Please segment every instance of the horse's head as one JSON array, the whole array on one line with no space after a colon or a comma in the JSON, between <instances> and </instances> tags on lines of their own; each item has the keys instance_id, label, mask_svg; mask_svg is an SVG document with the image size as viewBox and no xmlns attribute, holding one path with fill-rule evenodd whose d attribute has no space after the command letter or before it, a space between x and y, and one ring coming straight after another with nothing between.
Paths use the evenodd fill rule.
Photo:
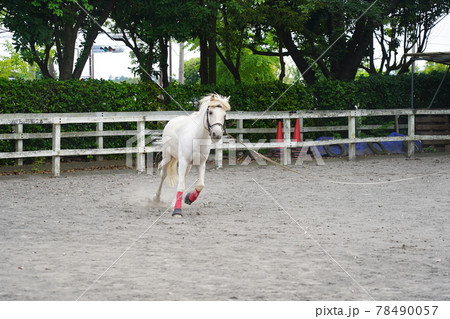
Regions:
<instances>
[{"instance_id":1,"label":"horse's head","mask_svg":"<svg viewBox=\"0 0 450 319\"><path fill-rule=\"evenodd\" d=\"M200 102L200 108L206 108L205 117L205 126L207 129L211 138L216 141L221 139L225 131L226 123L226 112L231 109L229 103L229 97L223 97L217 94L210 94L203 98Z\"/></svg>"}]
</instances>

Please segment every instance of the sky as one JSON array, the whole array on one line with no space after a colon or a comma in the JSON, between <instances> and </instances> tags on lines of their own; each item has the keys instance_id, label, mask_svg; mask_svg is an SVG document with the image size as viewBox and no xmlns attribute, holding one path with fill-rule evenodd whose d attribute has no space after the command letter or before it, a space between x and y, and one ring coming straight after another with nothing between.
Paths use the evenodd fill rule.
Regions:
<instances>
[{"instance_id":1,"label":"sky","mask_svg":"<svg viewBox=\"0 0 450 319\"><path fill-rule=\"evenodd\" d=\"M428 43L427 52L450 52L450 15L447 15L440 23L433 28L431 34L430 39Z\"/></svg>"},{"instance_id":2,"label":"sky","mask_svg":"<svg viewBox=\"0 0 450 319\"><path fill-rule=\"evenodd\" d=\"M128 77L134 77L130 69L132 67L130 55L131 50L128 48L121 42L114 41L110 39L104 34L100 34L95 43L95 47L111 47L116 49L116 52L104 52L94 53L94 78L98 79L102 78L107 79L123 76ZM178 77L179 56L180 50L180 44L173 42L172 45L172 74ZM191 52L186 48L184 52L185 61L200 55L198 52ZM82 76L89 77L90 73L88 63L83 72ZM122 52L115 53L120 50L122 50Z\"/></svg>"},{"instance_id":3,"label":"sky","mask_svg":"<svg viewBox=\"0 0 450 319\"><path fill-rule=\"evenodd\" d=\"M100 34L95 43L95 47L99 47L110 46L116 50L116 52L98 52L101 50L95 50L94 57L94 78L99 79L112 79L123 76L128 77L132 77L130 51L122 42L117 42L110 39L104 34ZM427 47L426 52L446 52L450 51L450 15L448 15L432 30ZM178 78L179 53L180 51L179 44L175 43L172 46L172 73ZM185 61L200 55L199 53L185 50ZM0 44L7 40L11 41L11 33L0 33ZM89 63L87 63L82 75L84 77L90 77ZM3 45L0 45L0 55L4 54ZM425 63L419 62L419 69Z\"/></svg>"}]
</instances>

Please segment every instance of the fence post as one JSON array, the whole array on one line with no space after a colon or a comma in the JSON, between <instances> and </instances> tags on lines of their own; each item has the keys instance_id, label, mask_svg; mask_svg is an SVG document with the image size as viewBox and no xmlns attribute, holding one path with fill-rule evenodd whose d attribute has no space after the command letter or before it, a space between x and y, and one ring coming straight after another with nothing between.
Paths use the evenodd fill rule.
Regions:
<instances>
[{"instance_id":1,"label":"fence post","mask_svg":"<svg viewBox=\"0 0 450 319\"><path fill-rule=\"evenodd\" d=\"M144 172L145 170L145 121L138 121L137 124L137 147L136 164L136 168L139 173Z\"/></svg>"},{"instance_id":2,"label":"fence post","mask_svg":"<svg viewBox=\"0 0 450 319\"><path fill-rule=\"evenodd\" d=\"M286 146L282 148L283 154L283 165L286 165L291 164L291 150L289 146L290 146L291 139L290 135L291 131L290 118L283 120L283 127L284 143Z\"/></svg>"},{"instance_id":3,"label":"fence post","mask_svg":"<svg viewBox=\"0 0 450 319\"><path fill-rule=\"evenodd\" d=\"M356 139L356 115L357 117L356 111L350 111L350 115L348 118L348 138L352 140ZM356 144L354 143L349 143L348 156L349 161L355 160L356 156Z\"/></svg>"},{"instance_id":4,"label":"fence post","mask_svg":"<svg viewBox=\"0 0 450 319\"><path fill-rule=\"evenodd\" d=\"M300 117L299 120L300 129L300 133L301 141L304 141L303 131L304 125L303 120L304 122L303 117Z\"/></svg>"},{"instance_id":5,"label":"fence post","mask_svg":"<svg viewBox=\"0 0 450 319\"><path fill-rule=\"evenodd\" d=\"M52 172L53 176L57 177L60 176L60 158L59 154L61 147L61 124L59 123L55 123L53 124L52 137L52 148L53 152L52 161ZM61 120L60 118L59 121Z\"/></svg>"},{"instance_id":6,"label":"fence post","mask_svg":"<svg viewBox=\"0 0 450 319\"><path fill-rule=\"evenodd\" d=\"M408 117L408 137L410 137L412 139L408 141L408 155L407 153L408 158L410 158L414 155L415 147L414 139L415 135L415 115L413 114L409 114Z\"/></svg>"},{"instance_id":7,"label":"fence post","mask_svg":"<svg viewBox=\"0 0 450 319\"><path fill-rule=\"evenodd\" d=\"M216 142L215 149L215 160L216 168L218 169L223 167L223 138Z\"/></svg>"},{"instance_id":8,"label":"fence post","mask_svg":"<svg viewBox=\"0 0 450 319\"><path fill-rule=\"evenodd\" d=\"M16 148L16 152L23 152L23 140L21 139L16 139L16 143L15 144ZM23 124L18 124L15 126L15 130L16 134L22 134L23 132ZM18 158L17 161L17 165L19 166L23 166L23 158Z\"/></svg>"},{"instance_id":9,"label":"fence post","mask_svg":"<svg viewBox=\"0 0 450 319\"><path fill-rule=\"evenodd\" d=\"M104 141L103 136L99 136L99 135L96 137L97 147L99 150L104 148ZM103 122L98 122L96 125L96 129L97 133L102 132L103 132ZM102 161L103 159L103 155L98 155L96 159L98 160L96 161Z\"/></svg>"},{"instance_id":10,"label":"fence post","mask_svg":"<svg viewBox=\"0 0 450 319\"><path fill-rule=\"evenodd\" d=\"M237 122L237 128L239 129L243 129L243 119L238 119ZM241 134L238 134L238 140L239 142L243 142L243 133L239 133Z\"/></svg>"}]
</instances>

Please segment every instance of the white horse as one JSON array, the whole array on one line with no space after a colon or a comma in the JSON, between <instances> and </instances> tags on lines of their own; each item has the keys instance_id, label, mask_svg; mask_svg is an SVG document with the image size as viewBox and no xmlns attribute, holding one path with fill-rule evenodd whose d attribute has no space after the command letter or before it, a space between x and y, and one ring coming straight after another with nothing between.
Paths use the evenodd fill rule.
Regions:
<instances>
[{"instance_id":1,"label":"white horse","mask_svg":"<svg viewBox=\"0 0 450 319\"><path fill-rule=\"evenodd\" d=\"M189 172L192 166L197 166L198 170L198 179L197 184L193 192L187 194L185 198L185 203L190 204L195 201L204 187L204 178L206 166L206 161L209 155L211 147L211 140L215 142L221 139L225 129L226 111L230 111L229 97L223 97L217 94L210 94L200 99L199 111L187 116L176 117L168 122L163 131L162 143L163 142L162 160L159 165L159 169L161 173L161 179L159 187L153 200L159 203L163 183L167 176L167 181L170 186L175 186L177 179L177 162L178 164L178 179L176 200L172 216L182 217L182 203L183 193L185 189L185 177Z\"/></svg>"}]
</instances>

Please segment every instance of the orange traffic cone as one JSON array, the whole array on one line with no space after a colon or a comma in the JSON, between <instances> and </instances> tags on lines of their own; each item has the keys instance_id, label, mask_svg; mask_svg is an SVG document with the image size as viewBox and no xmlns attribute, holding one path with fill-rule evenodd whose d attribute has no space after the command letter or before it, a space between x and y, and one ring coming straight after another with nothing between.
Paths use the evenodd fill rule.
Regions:
<instances>
[{"instance_id":1,"label":"orange traffic cone","mask_svg":"<svg viewBox=\"0 0 450 319\"><path fill-rule=\"evenodd\" d=\"M293 135L293 141L297 142L301 142L300 126L299 119L297 119L296 122Z\"/></svg>"},{"instance_id":2,"label":"orange traffic cone","mask_svg":"<svg viewBox=\"0 0 450 319\"><path fill-rule=\"evenodd\" d=\"M283 137L282 124L279 120L277 130L275 142L283 142ZM270 151L270 155L273 157L278 158L280 157L281 151L279 147L275 148Z\"/></svg>"},{"instance_id":3,"label":"orange traffic cone","mask_svg":"<svg viewBox=\"0 0 450 319\"><path fill-rule=\"evenodd\" d=\"M282 124L280 120L278 123L276 138L276 142L283 142L283 139Z\"/></svg>"},{"instance_id":4,"label":"orange traffic cone","mask_svg":"<svg viewBox=\"0 0 450 319\"><path fill-rule=\"evenodd\" d=\"M296 142L301 142L300 126L299 119L297 119L296 122L293 135L293 141ZM301 147L295 147L297 148L293 148L291 152L291 157L297 158L299 155L301 151Z\"/></svg>"}]
</instances>

